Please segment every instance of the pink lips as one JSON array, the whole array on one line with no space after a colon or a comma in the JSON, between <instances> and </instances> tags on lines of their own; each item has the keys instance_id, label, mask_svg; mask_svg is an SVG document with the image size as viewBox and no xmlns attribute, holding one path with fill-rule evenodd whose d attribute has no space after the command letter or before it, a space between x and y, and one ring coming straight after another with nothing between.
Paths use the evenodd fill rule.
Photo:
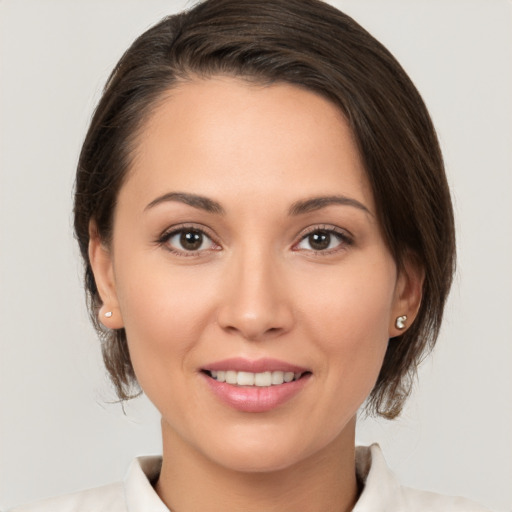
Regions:
<instances>
[{"instance_id":1,"label":"pink lips","mask_svg":"<svg viewBox=\"0 0 512 512\"><path fill-rule=\"evenodd\" d=\"M240 358L232 358L210 364L204 367L202 375L210 389L222 402L241 412L265 412L270 411L288 402L302 390L312 375L308 369L273 359L266 358L253 361ZM239 386L217 381L204 372L230 370L257 373L269 371L278 371L298 373L304 374L298 380L268 387L246 386Z\"/></svg>"},{"instance_id":2,"label":"pink lips","mask_svg":"<svg viewBox=\"0 0 512 512\"><path fill-rule=\"evenodd\" d=\"M304 368L271 358L264 358L256 360L249 360L242 358L231 358L209 364L202 369L209 371L216 370L225 370L244 371L256 373L267 371L278 371L300 373L304 373L308 371L308 369Z\"/></svg>"}]
</instances>

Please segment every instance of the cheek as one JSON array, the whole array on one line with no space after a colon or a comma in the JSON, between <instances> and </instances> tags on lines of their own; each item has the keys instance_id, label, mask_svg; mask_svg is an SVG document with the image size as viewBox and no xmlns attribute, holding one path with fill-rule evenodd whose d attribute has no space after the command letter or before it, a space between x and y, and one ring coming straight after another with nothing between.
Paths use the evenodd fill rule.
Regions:
<instances>
[{"instance_id":1,"label":"cheek","mask_svg":"<svg viewBox=\"0 0 512 512\"><path fill-rule=\"evenodd\" d=\"M303 299L303 311L313 320L318 319L320 324L331 332L334 337L339 336L358 339L364 338L368 342L379 339L383 336L387 339L390 316L393 306L396 278L396 272L393 262L383 261L376 262L372 265L356 265L341 269L337 272L328 273L324 276L316 276L316 286L309 286L302 295Z\"/></svg>"},{"instance_id":2,"label":"cheek","mask_svg":"<svg viewBox=\"0 0 512 512\"><path fill-rule=\"evenodd\" d=\"M328 373L332 385L341 386L348 396L351 392L358 396L371 390L380 370L389 339L389 323L393 305L395 282L395 268L393 262L385 260L370 266L366 265L360 268L352 268L350 272L340 272L340 276L332 276L316 288L317 292L303 295L303 308L309 335L327 356L324 371Z\"/></svg>"},{"instance_id":3,"label":"cheek","mask_svg":"<svg viewBox=\"0 0 512 512\"><path fill-rule=\"evenodd\" d=\"M174 367L186 365L187 359L193 352L210 317L209 312L215 297L214 286L205 286L205 280L197 270L181 268L173 271L171 266L158 261L147 260L140 264L134 259L127 264L118 267L116 277L118 298L123 317L132 362L139 382L144 390L149 385L148 380L155 381L159 379L160 368L165 372ZM169 380L170 372L164 381Z\"/></svg>"}]
</instances>

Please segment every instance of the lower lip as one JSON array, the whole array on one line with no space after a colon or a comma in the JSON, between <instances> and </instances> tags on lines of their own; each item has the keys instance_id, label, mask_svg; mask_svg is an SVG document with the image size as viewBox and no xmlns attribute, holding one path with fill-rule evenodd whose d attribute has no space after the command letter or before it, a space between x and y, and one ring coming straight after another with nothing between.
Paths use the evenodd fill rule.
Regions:
<instances>
[{"instance_id":1,"label":"lower lip","mask_svg":"<svg viewBox=\"0 0 512 512\"><path fill-rule=\"evenodd\" d=\"M235 409L242 412L268 412L284 404L290 400L302 390L309 379L310 374L305 375L299 379L291 382L267 387L247 386L238 386L218 381L205 374L202 374L209 387L213 392L221 401Z\"/></svg>"}]
</instances>

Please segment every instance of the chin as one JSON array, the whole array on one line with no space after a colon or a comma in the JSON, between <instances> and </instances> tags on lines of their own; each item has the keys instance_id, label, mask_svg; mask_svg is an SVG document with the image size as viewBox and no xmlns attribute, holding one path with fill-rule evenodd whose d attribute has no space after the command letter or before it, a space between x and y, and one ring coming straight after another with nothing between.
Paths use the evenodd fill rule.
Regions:
<instances>
[{"instance_id":1,"label":"chin","mask_svg":"<svg viewBox=\"0 0 512 512\"><path fill-rule=\"evenodd\" d=\"M319 436L311 437L304 435L304 429L298 428L294 432L287 428L266 428L261 425L257 430L240 428L237 432L232 430L222 440L218 437L207 444L203 444L204 449L203 454L216 464L229 470L244 473L270 473L290 468L326 449L333 442L330 438Z\"/></svg>"},{"instance_id":2,"label":"chin","mask_svg":"<svg viewBox=\"0 0 512 512\"><path fill-rule=\"evenodd\" d=\"M290 468L305 458L305 454L297 453L297 447L291 447L288 449L284 447L278 450L270 449L246 449L232 450L228 453L221 453L215 454L215 462L229 470L241 473L270 473Z\"/></svg>"}]
</instances>

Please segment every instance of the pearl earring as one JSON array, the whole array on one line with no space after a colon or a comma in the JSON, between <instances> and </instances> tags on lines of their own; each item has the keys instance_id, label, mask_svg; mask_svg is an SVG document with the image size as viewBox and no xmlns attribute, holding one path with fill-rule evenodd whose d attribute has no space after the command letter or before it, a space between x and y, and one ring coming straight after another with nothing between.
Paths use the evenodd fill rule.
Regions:
<instances>
[{"instance_id":1,"label":"pearl earring","mask_svg":"<svg viewBox=\"0 0 512 512\"><path fill-rule=\"evenodd\" d=\"M112 312L110 311L107 312L103 315L107 318L113 317L112 316Z\"/></svg>"},{"instance_id":2,"label":"pearl earring","mask_svg":"<svg viewBox=\"0 0 512 512\"><path fill-rule=\"evenodd\" d=\"M396 323L395 321L396 328L397 328L401 330L405 328L405 322L407 319L407 317L408 316L404 315L396 318Z\"/></svg>"}]
</instances>

